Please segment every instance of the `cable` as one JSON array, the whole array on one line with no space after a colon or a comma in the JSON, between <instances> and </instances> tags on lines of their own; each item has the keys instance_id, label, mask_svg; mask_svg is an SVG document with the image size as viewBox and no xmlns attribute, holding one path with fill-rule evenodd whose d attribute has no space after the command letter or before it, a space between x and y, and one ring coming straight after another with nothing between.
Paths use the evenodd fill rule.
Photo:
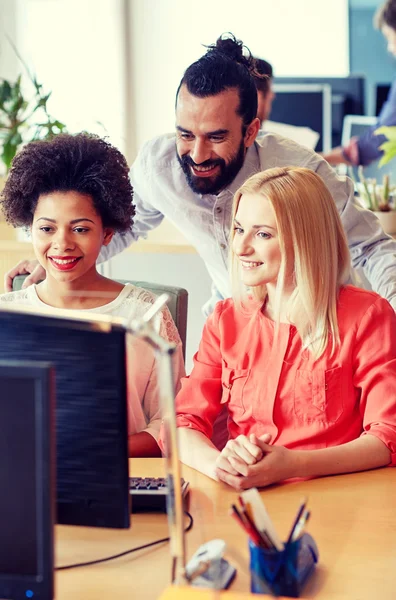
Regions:
<instances>
[{"instance_id":1,"label":"cable","mask_svg":"<svg viewBox=\"0 0 396 600\"><path fill-rule=\"evenodd\" d=\"M116 559L124 556L153 546L162 543L170 541L170 536L151 542L147 544L124 551L118 554L103 558L81 563L76 563L74 564L55 567L55 570L59 571L88 566ZM189 518L189 522L183 533L186 533L190 531L193 525L194 521L192 516L189 512L185 511L185 515Z\"/></svg>"}]
</instances>

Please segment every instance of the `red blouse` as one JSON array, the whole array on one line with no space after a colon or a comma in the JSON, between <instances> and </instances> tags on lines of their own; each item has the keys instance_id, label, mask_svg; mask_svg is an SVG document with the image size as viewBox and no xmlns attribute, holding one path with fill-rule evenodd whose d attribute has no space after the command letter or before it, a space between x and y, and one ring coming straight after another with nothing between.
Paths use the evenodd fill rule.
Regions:
<instances>
[{"instance_id":1,"label":"red blouse","mask_svg":"<svg viewBox=\"0 0 396 600\"><path fill-rule=\"evenodd\" d=\"M257 308L248 314L238 310L232 299L219 302L206 323L191 375L182 380L182 387L176 399L177 426L196 429L211 438L213 424L223 405L228 404L228 427L230 438L241 435L271 433L271 444L283 445L291 449L316 449L340 445L368 433L376 436L383 441L392 453L392 464L396 464L396 315L388 302L373 292L347 286L340 291L338 306L338 319L341 342L332 356L330 346L316 363L309 352L302 349L302 342L294 326L281 323L278 337L274 339L274 323Z\"/></svg>"}]
</instances>

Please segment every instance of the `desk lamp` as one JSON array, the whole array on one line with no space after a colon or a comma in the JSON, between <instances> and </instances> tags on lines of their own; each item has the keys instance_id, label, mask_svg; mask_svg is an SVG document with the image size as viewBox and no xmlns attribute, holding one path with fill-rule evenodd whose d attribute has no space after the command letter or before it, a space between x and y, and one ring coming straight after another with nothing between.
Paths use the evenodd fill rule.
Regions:
<instances>
[{"instance_id":1,"label":"desk lamp","mask_svg":"<svg viewBox=\"0 0 396 600\"><path fill-rule=\"evenodd\" d=\"M163 413L163 420L166 436L166 451L165 462L168 491L167 502L167 510L170 535L170 548L172 559L172 582L178 585L187 584L184 531L184 515L180 466L177 439L177 434L174 391L172 357L177 345L167 342L152 327L153 319L166 303L169 298L167 294L162 294L149 309L141 320L129 320L127 328L132 334L148 342L156 351L159 374L159 382L160 396Z\"/></svg>"},{"instance_id":2,"label":"desk lamp","mask_svg":"<svg viewBox=\"0 0 396 600\"><path fill-rule=\"evenodd\" d=\"M163 412L163 422L166 438L166 452L165 461L168 491L167 500L167 510L170 535L170 545L172 560L172 584L179 586L185 586L193 581L197 584L205 587L219 589L226 587L235 575L235 569L221 556L226 544L221 540L213 540L201 546L186 566L184 515L180 467L177 433L172 356L177 345L168 342L155 332L152 326L153 319L166 303L169 298L167 294L162 294L149 309L141 320L128 320L127 329L134 335L148 342L156 351L159 376L161 405ZM206 574L204 581L199 577Z\"/></svg>"}]
</instances>

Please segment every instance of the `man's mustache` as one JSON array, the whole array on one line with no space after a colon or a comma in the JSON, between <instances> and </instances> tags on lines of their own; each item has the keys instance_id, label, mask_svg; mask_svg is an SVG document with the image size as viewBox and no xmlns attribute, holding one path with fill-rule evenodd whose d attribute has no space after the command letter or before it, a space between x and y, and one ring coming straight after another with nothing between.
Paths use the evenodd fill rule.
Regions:
<instances>
[{"instance_id":1,"label":"man's mustache","mask_svg":"<svg viewBox=\"0 0 396 600\"><path fill-rule=\"evenodd\" d=\"M188 155L183 155L182 158L183 163L190 166L195 167L213 167L218 165L222 165L224 161L220 159L212 160L208 160L201 163L195 163L192 158Z\"/></svg>"}]
</instances>

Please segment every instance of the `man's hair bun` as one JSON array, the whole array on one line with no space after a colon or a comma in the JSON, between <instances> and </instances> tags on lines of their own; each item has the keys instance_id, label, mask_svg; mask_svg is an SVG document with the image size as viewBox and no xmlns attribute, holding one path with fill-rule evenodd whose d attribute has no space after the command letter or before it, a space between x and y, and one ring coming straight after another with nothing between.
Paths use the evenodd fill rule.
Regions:
<instances>
[{"instance_id":1,"label":"man's hair bun","mask_svg":"<svg viewBox=\"0 0 396 600\"><path fill-rule=\"evenodd\" d=\"M249 49L245 46L241 40L237 40L235 36L231 33L227 33L221 35L216 41L216 43L208 46L208 52L216 52L220 53L234 61L239 63L246 67L249 71L252 67L252 58ZM244 49L247 49L247 56L244 55Z\"/></svg>"}]
</instances>

